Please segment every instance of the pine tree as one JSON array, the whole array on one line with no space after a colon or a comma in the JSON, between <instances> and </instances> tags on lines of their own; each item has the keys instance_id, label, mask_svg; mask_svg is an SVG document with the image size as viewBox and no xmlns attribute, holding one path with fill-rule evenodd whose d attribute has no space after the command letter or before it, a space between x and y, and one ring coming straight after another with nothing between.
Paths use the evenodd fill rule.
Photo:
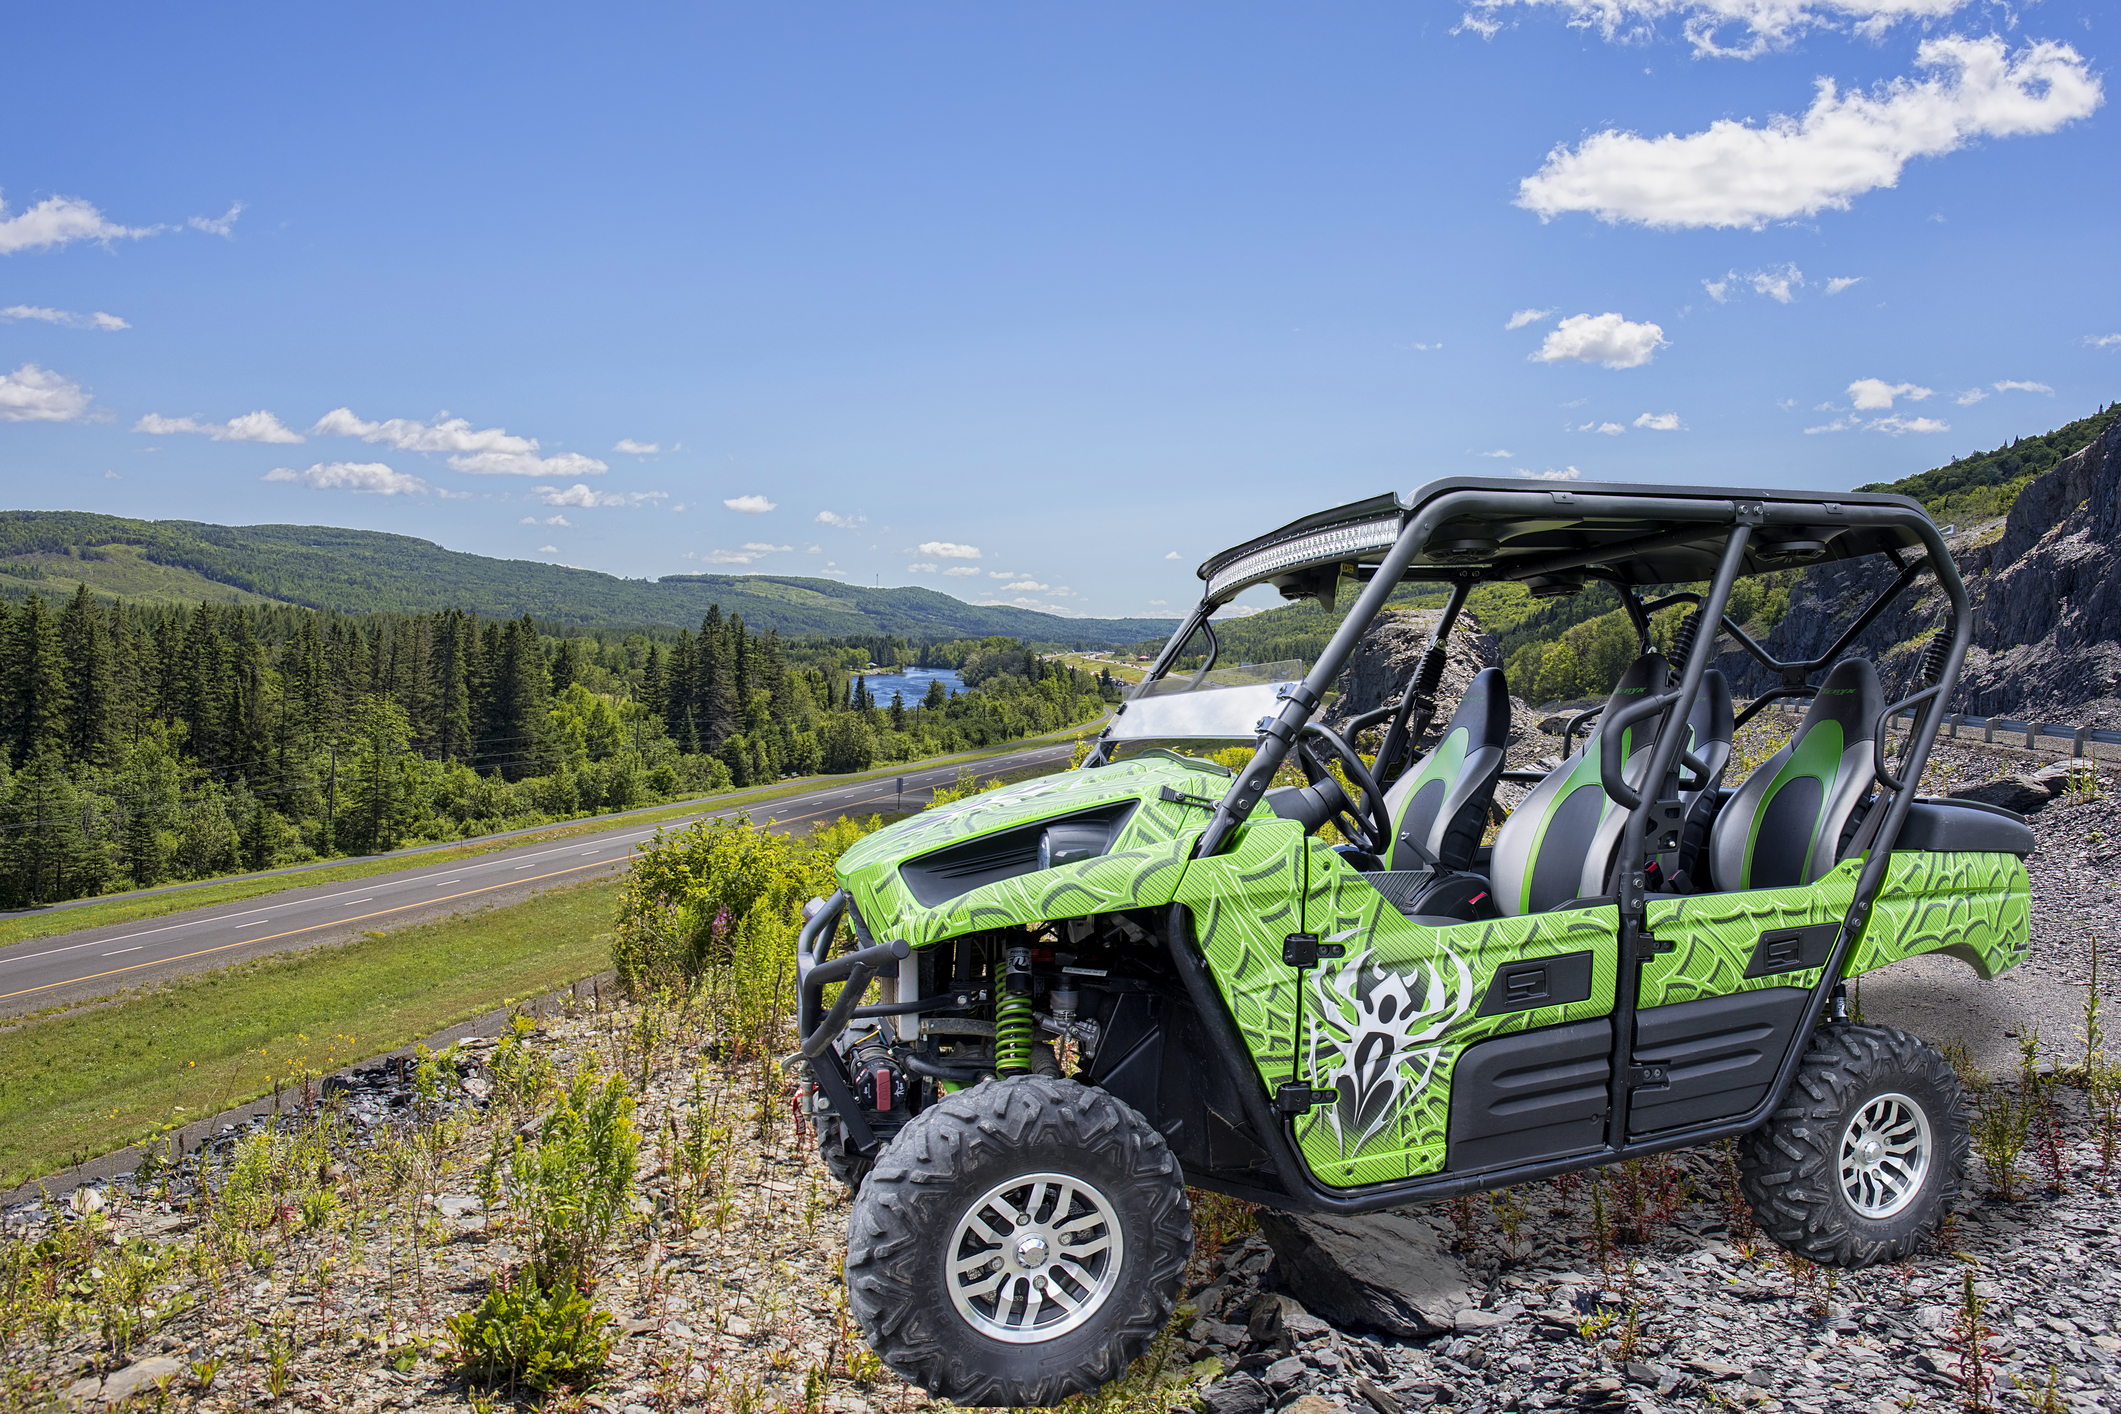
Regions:
<instances>
[{"instance_id":1,"label":"pine tree","mask_svg":"<svg viewBox=\"0 0 2121 1414\"><path fill-rule=\"evenodd\" d=\"M58 629L42 596L31 594L7 619L0 643L3 648L4 700L0 700L0 735L15 764L23 766L48 748L55 750L65 741L69 702L66 670Z\"/></svg>"},{"instance_id":2,"label":"pine tree","mask_svg":"<svg viewBox=\"0 0 2121 1414\"><path fill-rule=\"evenodd\" d=\"M59 617L58 637L67 680L69 708L66 720L65 751L72 760L104 767L113 764L117 740L115 679L108 624L84 583Z\"/></svg>"}]
</instances>

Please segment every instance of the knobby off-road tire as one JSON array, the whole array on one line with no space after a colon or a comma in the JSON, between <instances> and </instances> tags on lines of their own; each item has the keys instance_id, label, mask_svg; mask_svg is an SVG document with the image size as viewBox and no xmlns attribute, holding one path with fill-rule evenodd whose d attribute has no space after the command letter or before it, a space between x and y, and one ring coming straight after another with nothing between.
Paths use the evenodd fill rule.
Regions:
<instances>
[{"instance_id":1,"label":"knobby off-road tire","mask_svg":"<svg viewBox=\"0 0 2121 1414\"><path fill-rule=\"evenodd\" d=\"M1959 1189L1971 1149L1966 1099L1944 1057L1913 1035L1883 1026L1836 1024L1815 1033L1783 1104L1767 1123L1739 1142L1741 1184L1760 1228L1779 1245L1817 1262L1851 1269L1907 1257L1937 1227Z\"/></svg>"},{"instance_id":2,"label":"knobby off-road tire","mask_svg":"<svg viewBox=\"0 0 2121 1414\"><path fill-rule=\"evenodd\" d=\"M935 1396L965 1405L1043 1406L1112 1381L1142 1352L1169 1318L1194 1238L1180 1168L1161 1135L1136 1111L1099 1090L1058 1078L1028 1076L983 1082L929 1107L896 1135L857 1194L850 1221L846 1266L851 1310L882 1361Z\"/></svg>"}]
</instances>

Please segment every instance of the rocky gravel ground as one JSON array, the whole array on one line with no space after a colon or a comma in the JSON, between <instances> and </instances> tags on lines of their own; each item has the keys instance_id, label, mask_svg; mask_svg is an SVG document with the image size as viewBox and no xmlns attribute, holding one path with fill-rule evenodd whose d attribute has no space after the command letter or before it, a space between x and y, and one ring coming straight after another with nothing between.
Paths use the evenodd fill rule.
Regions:
<instances>
[{"instance_id":1,"label":"rocky gravel ground","mask_svg":"<svg viewBox=\"0 0 2121 1414\"><path fill-rule=\"evenodd\" d=\"M525 1023L504 1065L491 1042L466 1046L451 1066L378 1068L331 1084L319 1110L274 1130L229 1131L182 1164L0 1213L0 1407L57 1412L133 1401L160 1409L490 1409L511 1399L472 1388L450 1366L444 1319L477 1303L490 1277L521 1256L511 1213L482 1206L475 1171L491 1137L525 1121L508 1095L533 1060L560 1070L582 1063L639 1078L640 1191L594 1292L620 1332L605 1377L591 1389L524 1405L635 1414L685 1409L855 1414L931 1407L868 1354L846 1312L839 1275L849 1200L821 1166L776 1077L688 1023L609 1004ZM1720 1148L1370 1220L1293 1219L1196 1194L1201 1243L1178 1317L1150 1360L1088 1407L1113 1414L1202 1406L1216 1414L1405 1414L1408 1410L2003 1409L2121 1411L2121 1199L2083 1089L2053 1079L2031 1081L2053 1106L2055 1142L1977 1168L1934 1248L1901 1265L1850 1274L1809 1266L1754 1236ZM2117 778L2106 767L2100 795L2081 776L2035 813L2034 966L2082 986L2092 936L2113 927ZM2037 790L2047 758L1947 743L1924 786L1943 792L2022 773ZM98 1255L60 1286L37 1288L35 1255L73 1241ZM2010 1080L1990 1085L1983 1103L2025 1114L2033 1092ZM269 1177L238 1177L264 1135L285 1149ZM2067 1060L2064 1032L2048 1032L2050 1060Z\"/></svg>"}]
</instances>

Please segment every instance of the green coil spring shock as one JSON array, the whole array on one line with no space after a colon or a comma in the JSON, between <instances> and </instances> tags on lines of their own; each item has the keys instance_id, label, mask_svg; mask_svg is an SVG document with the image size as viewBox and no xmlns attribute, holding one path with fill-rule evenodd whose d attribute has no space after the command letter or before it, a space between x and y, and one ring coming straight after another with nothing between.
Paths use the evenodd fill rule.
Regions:
<instances>
[{"instance_id":1,"label":"green coil spring shock","mask_svg":"<svg viewBox=\"0 0 2121 1414\"><path fill-rule=\"evenodd\" d=\"M1028 948L1011 948L1008 953L1006 977L995 1002L995 1066L997 1076L1027 1075L1031 1070L1033 1035L1033 1007L1031 991L1031 954Z\"/></svg>"}]
</instances>

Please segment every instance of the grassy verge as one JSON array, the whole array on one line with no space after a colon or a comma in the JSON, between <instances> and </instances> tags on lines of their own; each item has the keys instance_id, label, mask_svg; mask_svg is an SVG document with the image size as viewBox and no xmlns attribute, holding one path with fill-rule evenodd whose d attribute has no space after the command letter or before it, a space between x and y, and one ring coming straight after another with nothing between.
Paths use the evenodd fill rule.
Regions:
<instances>
[{"instance_id":1,"label":"grassy verge","mask_svg":"<svg viewBox=\"0 0 2121 1414\"><path fill-rule=\"evenodd\" d=\"M244 876L156 893L115 895L94 905L31 913L0 921L0 947L64 934L241 901L288 890L344 882L428 864L443 864L505 849L636 825L651 825L727 809L748 809L819 789L881 780L950 761L974 762L1059 741L1096 725L1088 722L1044 737L1028 738L951 756L888 765L865 773L836 777L812 777L778 787L691 798L645 812L593 816L552 825L532 833L475 839L458 846L381 857L289 873Z\"/></svg>"},{"instance_id":2,"label":"grassy verge","mask_svg":"<svg viewBox=\"0 0 2121 1414\"><path fill-rule=\"evenodd\" d=\"M607 879L541 893L523 902L371 936L344 946L273 958L181 980L140 998L0 1031L0 1191L139 1140L170 1119L188 1121L258 1097L303 1069L324 1071L391 1050L510 1001L542 994L609 965L608 932L620 881Z\"/></svg>"}]
</instances>

